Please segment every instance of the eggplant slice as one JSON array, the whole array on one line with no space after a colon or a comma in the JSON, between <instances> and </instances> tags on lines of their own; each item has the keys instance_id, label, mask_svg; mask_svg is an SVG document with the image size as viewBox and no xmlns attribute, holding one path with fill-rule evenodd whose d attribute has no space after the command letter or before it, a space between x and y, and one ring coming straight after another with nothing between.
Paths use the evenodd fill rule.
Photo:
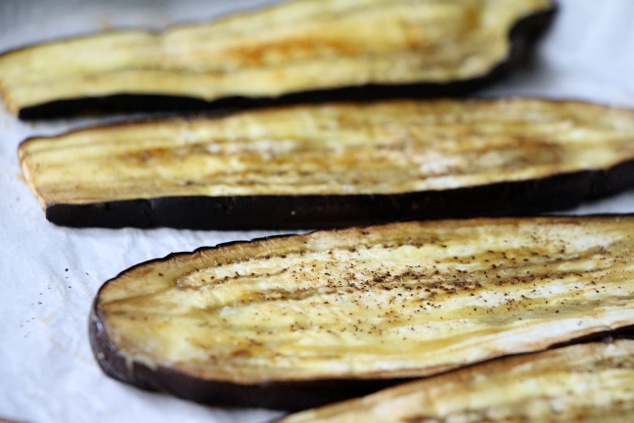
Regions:
<instances>
[{"instance_id":1,"label":"eggplant slice","mask_svg":"<svg viewBox=\"0 0 634 423\"><path fill-rule=\"evenodd\" d=\"M548 0L300 0L211 22L174 27L159 33L138 30L116 31L44 44L6 53L0 57L0 88L10 109L22 118L53 117L91 108L130 110L175 109L208 107L216 101L216 107L241 106L275 102L282 103L403 96L431 96L463 94L499 79L525 55L530 45L549 23L555 6Z\"/></svg>"},{"instance_id":2,"label":"eggplant slice","mask_svg":"<svg viewBox=\"0 0 634 423\"><path fill-rule=\"evenodd\" d=\"M619 340L613 343L597 343L578 345L526 356L504 359L389 389L368 397L301 413L283 419L278 423L301 423L316 422L327 423L350 422L379 423L427 423L460 422L464 423L523 422L617 423L634 421L634 340Z\"/></svg>"},{"instance_id":3,"label":"eggplant slice","mask_svg":"<svg viewBox=\"0 0 634 423\"><path fill-rule=\"evenodd\" d=\"M389 221L526 214L575 206L582 201L610 194L634 186L634 111L613 109L579 102L559 102L525 99L485 101L406 101L290 107L242 113L222 118L175 119L81 130L57 137L29 139L18 148L25 178L45 209L47 218L58 225L112 227L169 227L199 229L277 229L341 227Z\"/></svg>"},{"instance_id":4,"label":"eggplant slice","mask_svg":"<svg viewBox=\"0 0 634 423\"><path fill-rule=\"evenodd\" d=\"M301 409L366 394L403 381L428 376L507 355L533 352L634 325L634 217L630 216L595 217L474 219L461 221L409 222L241 242L179 254L133 266L102 286L95 300L90 320L90 337L94 355L107 375L131 384L202 402L287 409Z\"/></svg>"}]
</instances>

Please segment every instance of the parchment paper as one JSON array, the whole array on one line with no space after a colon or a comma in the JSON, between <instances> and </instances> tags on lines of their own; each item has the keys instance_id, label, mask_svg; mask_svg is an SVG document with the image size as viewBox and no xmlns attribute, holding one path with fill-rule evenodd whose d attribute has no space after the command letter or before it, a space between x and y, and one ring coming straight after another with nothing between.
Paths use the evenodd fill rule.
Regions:
<instances>
[{"instance_id":1,"label":"parchment paper","mask_svg":"<svg viewBox=\"0 0 634 423\"><path fill-rule=\"evenodd\" d=\"M272 232L219 232L127 229L121 230L74 229L57 227L47 222L39 205L22 180L17 157L17 145L28 136L60 133L73 128L104 122L104 119L79 119L32 123L21 123L0 106L0 417L32 422L263 422L281 415L278 411L213 408L192 403L161 394L148 393L109 379L100 370L92 357L87 336L87 318L93 297L103 282L136 263L178 251L190 251L201 246L266 235ZM542 40L534 60L508 80L479 94L486 96L521 95L594 100L607 104L634 108L634 2L630 0L561 0L559 13L548 35ZM72 0L57 2L2 0L0 4L0 51L60 37L118 27L140 26L158 28L177 22L210 19L234 10L256 7L273 1L244 0L236 1L98 1ZM586 204L570 213L634 212L634 191L601 201ZM122 119L116 115L105 120Z\"/></svg>"}]
</instances>

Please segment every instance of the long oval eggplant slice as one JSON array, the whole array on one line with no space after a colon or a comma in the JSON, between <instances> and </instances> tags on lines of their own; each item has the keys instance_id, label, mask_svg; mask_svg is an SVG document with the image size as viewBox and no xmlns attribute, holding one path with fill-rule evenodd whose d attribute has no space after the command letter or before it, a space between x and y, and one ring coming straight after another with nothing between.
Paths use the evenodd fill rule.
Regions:
<instances>
[{"instance_id":1,"label":"long oval eggplant slice","mask_svg":"<svg viewBox=\"0 0 634 423\"><path fill-rule=\"evenodd\" d=\"M140 387L170 392L174 395L203 402L287 409L299 409L362 395L402 381L435 374L506 355L537 351L578 339L634 325L634 217L565 218L516 218L402 223L258 240L198 250L136 265L106 283L97 294L90 320L90 337L95 356L107 375Z\"/></svg>"},{"instance_id":2,"label":"long oval eggplant slice","mask_svg":"<svg viewBox=\"0 0 634 423\"><path fill-rule=\"evenodd\" d=\"M634 421L634 340L619 340L612 344L604 343L583 344L530 355L499 360L386 390L368 397L301 413L283 419L278 423L306 423L311 422L334 423L352 422L377 423L430 423L453 422L472 423L493 422L535 422L617 423Z\"/></svg>"},{"instance_id":3,"label":"long oval eggplant slice","mask_svg":"<svg viewBox=\"0 0 634 423\"><path fill-rule=\"evenodd\" d=\"M49 220L59 225L117 227L170 227L200 229L311 228L345 226L400 220L523 214L575 206L581 201L613 193L634 185L634 111L612 109L583 103L517 99L492 101L407 101L294 107L244 113L217 119L170 120L90 129L55 137L30 139L20 146L20 158L26 181L39 198Z\"/></svg>"},{"instance_id":4,"label":"long oval eggplant slice","mask_svg":"<svg viewBox=\"0 0 634 423\"><path fill-rule=\"evenodd\" d=\"M550 0L299 0L205 24L181 26L158 33L143 31L120 31L50 43L7 53L0 57L0 88L10 109L23 118L48 117L77 111L87 107L122 109L181 109L187 107L210 107L206 103L220 101L215 105L226 107L262 103L266 98L280 103L403 96L430 96L462 94L499 79L524 56L527 48L549 23L554 7Z\"/></svg>"}]
</instances>

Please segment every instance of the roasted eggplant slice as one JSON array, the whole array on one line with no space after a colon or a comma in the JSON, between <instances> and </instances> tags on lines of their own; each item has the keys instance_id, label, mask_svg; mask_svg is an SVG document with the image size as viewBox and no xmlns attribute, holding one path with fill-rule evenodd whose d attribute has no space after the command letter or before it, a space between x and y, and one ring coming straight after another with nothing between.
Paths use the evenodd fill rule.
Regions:
<instances>
[{"instance_id":1,"label":"roasted eggplant slice","mask_svg":"<svg viewBox=\"0 0 634 423\"><path fill-rule=\"evenodd\" d=\"M90 320L90 335L94 354L105 372L112 377L145 388L159 390L202 402L289 409L298 409L361 395L406 380L428 376L498 357L541 350L592 335L611 332L634 324L634 217L515 218L401 223L257 240L197 250L137 265L104 284L96 298Z\"/></svg>"},{"instance_id":2,"label":"roasted eggplant slice","mask_svg":"<svg viewBox=\"0 0 634 423\"><path fill-rule=\"evenodd\" d=\"M634 340L620 340L614 343L597 343L577 345L546 352L499 360L386 390L368 397L297 414L282 420L278 423L306 423L310 422L333 423L354 422L375 423L430 423L453 422L474 423L491 422L575 422L618 423L634 421Z\"/></svg>"},{"instance_id":3,"label":"roasted eggplant slice","mask_svg":"<svg viewBox=\"0 0 634 423\"><path fill-rule=\"evenodd\" d=\"M305 228L344 226L399 220L522 214L574 206L583 201L634 186L634 111L612 109L583 103L517 99L493 101L407 101L294 107L243 113L216 119L169 120L84 130L52 138L34 138L20 145L20 157L25 177L46 211L47 219L60 225L118 227L127 226L208 229Z\"/></svg>"},{"instance_id":4,"label":"roasted eggplant slice","mask_svg":"<svg viewBox=\"0 0 634 423\"><path fill-rule=\"evenodd\" d=\"M55 116L89 107L123 109L153 109L201 107L223 99L217 106L253 104L266 99L289 102L381 97L447 95L464 93L498 79L522 57L530 42L545 28L554 12L551 0L300 0L289 2L267 9L223 19L213 23L181 26L158 33L143 31L120 31L50 43L7 53L0 57L0 88L10 109L23 118Z\"/></svg>"}]
</instances>

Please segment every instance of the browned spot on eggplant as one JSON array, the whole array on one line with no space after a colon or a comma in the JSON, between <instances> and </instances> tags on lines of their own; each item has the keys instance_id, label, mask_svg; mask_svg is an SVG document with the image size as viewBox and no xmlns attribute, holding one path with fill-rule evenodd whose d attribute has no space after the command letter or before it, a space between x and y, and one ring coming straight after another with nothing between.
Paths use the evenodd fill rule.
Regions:
<instances>
[{"instance_id":1,"label":"browned spot on eggplant","mask_svg":"<svg viewBox=\"0 0 634 423\"><path fill-rule=\"evenodd\" d=\"M173 27L158 33L137 30L113 31L33 46L0 55L0 89L9 108L22 118L52 117L89 110L119 111L249 107L260 105L341 100L462 95L501 79L527 55L529 48L548 25L554 13L554 4L549 0L454 0L450 2L400 0L396 1L366 0L362 2L305 0L287 2L261 11L241 14L214 22Z\"/></svg>"}]
</instances>

